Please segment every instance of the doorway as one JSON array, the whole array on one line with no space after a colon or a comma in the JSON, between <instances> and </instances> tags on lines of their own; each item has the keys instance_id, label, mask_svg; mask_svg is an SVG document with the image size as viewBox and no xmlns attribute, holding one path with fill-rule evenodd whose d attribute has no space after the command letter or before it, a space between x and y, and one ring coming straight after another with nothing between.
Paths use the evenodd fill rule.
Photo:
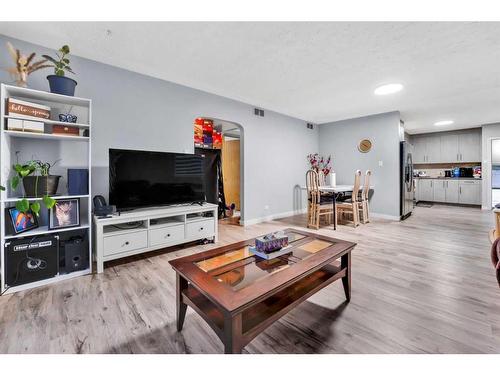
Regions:
<instances>
[{"instance_id":1,"label":"doorway","mask_svg":"<svg viewBox=\"0 0 500 375\"><path fill-rule=\"evenodd\" d=\"M244 165L243 158L244 152L243 127L239 124L230 121L209 117L199 117L195 119L194 137L196 153L204 153L220 155L220 169L208 172L212 174L218 173L218 184L217 189L220 218L224 224L241 225L244 220Z\"/></svg>"}]
</instances>

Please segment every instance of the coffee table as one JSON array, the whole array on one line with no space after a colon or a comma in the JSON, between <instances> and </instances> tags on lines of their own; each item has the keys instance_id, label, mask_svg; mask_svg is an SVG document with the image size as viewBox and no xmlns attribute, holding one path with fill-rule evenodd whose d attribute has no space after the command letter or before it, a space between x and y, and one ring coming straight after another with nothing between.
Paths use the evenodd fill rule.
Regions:
<instances>
[{"instance_id":1,"label":"coffee table","mask_svg":"<svg viewBox=\"0 0 500 375\"><path fill-rule=\"evenodd\" d=\"M170 261L171 265L176 273L177 330L181 331L184 323L187 307L191 307L207 322L224 344L225 353L241 353L242 349L261 332L300 303L336 280L342 279L346 299L350 301L351 291L351 250L355 247L355 243L293 229L286 229L285 233L289 236L289 253L270 260L261 259L249 252L249 245L254 245L254 239L236 243Z\"/></svg>"}]
</instances>

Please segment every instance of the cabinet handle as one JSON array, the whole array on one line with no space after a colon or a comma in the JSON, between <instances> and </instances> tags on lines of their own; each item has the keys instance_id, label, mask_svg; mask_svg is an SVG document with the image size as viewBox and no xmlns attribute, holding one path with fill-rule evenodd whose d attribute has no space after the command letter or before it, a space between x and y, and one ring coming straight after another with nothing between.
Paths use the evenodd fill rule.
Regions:
<instances>
[{"instance_id":1,"label":"cabinet handle","mask_svg":"<svg viewBox=\"0 0 500 375\"><path fill-rule=\"evenodd\" d=\"M129 241L126 241L122 246L122 247L130 244Z\"/></svg>"},{"instance_id":2,"label":"cabinet handle","mask_svg":"<svg viewBox=\"0 0 500 375\"><path fill-rule=\"evenodd\" d=\"M459 188L459 192L461 195L461 185Z\"/></svg>"},{"instance_id":3,"label":"cabinet handle","mask_svg":"<svg viewBox=\"0 0 500 375\"><path fill-rule=\"evenodd\" d=\"M205 228L202 227L200 227L200 231L201 231Z\"/></svg>"},{"instance_id":4,"label":"cabinet handle","mask_svg":"<svg viewBox=\"0 0 500 375\"><path fill-rule=\"evenodd\" d=\"M167 238L170 237L170 234L168 234L163 238Z\"/></svg>"}]
</instances>

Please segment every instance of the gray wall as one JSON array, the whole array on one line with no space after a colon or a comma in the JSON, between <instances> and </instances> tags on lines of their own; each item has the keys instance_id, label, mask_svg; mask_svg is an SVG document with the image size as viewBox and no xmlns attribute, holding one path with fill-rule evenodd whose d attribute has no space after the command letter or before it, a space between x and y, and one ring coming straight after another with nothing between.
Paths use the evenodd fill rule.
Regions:
<instances>
[{"instance_id":1,"label":"gray wall","mask_svg":"<svg viewBox=\"0 0 500 375\"><path fill-rule=\"evenodd\" d=\"M482 208L490 210L492 206L491 185L491 140L494 138L500 138L500 123L493 124L482 125L482 165Z\"/></svg>"},{"instance_id":2,"label":"gray wall","mask_svg":"<svg viewBox=\"0 0 500 375\"><path fill-rule=\"evenodd\" d=\"M304 121L266 110L265 118L253 116L253 106L219 96L78 57L72 57L71 61L78 83L76 95L93 99L92 159L92 194L108 195L108 148L124 148L193 153L193 120L199 116L213 117L238 123L243 127L244 167L243 181L245 221L250 222L266 216L273 216L303 208L303 203L297 201L294 185L304 183L307 166L306 154L318 151L318 130L308 130ZM16 40L0 35L0 66L7 67L13 63L5 47L6 41L10 41L24 53L36 52L38 56L52 52L43 47ZM47 70L36 72L28 80L30 89L49 90L45 76L53 72ZM12 79L4 70L0 70L0 82L11 83Z\"/></svg>"},{"instance_id":3,"label":"gray wall","mask_svg":"<svg viewBox=\"0 0 500 375\"><path fill-rule=\"evenodd\" d=\"M353 184L355 170L360 169L364 173L369 168L372 172L371 185L375 186L370 205L371 211L376 214L399 217L400 203L399 150L400 132L399 128L400 112L391 112L382 114L323 124L319 125L319 150L322 155L331 155L338 184ZM357 146L360 140L365 138L371 139L373 146L369 153L359 153ZM383 162L383 166L379 166L379 161Z\"/></svg>"}]
</instances>

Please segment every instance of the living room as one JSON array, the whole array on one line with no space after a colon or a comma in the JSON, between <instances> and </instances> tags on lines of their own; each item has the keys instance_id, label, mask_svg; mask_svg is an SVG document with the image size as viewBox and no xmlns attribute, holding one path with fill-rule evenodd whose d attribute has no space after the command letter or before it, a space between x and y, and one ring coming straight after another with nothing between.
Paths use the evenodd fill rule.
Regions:
<instances>
[{"instance_id":1,"label":"living room","mask_svg":"<svg viewBox=\"0 0 500 375\"><path fill-rule=\"evenodd\" d=\"M84 22L16 19L0 21L1 145L0 155L1 217L0 354L224 354L435 354L491 354L500 350L498 288L500 281L500 208L495 207L495 140L500 138L498 67L500 24L496 22L277 22L198 22L143 22L119 19L99 22L89 16Z\"/></svg>"}]
</instances>

